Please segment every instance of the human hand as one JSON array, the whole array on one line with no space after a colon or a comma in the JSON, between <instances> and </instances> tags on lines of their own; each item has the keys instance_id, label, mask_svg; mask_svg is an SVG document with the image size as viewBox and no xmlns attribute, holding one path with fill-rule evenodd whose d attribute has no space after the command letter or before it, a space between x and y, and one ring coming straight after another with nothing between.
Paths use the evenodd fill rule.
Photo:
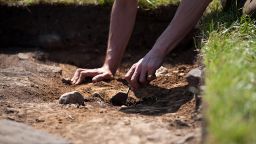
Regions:
<instances>
[{"instance_id":1,"label":"human hand","mask_svg":"<svg viewBox=\"0 0 256 144\"><path fill-rule=\"evenodd\" d=\"M131 87L132 90L135 91L142 85L148 84L151 81L155 78L155 73L158 68L162 65L163 60L165 56L160 54L161 53L157 52L151 50L149 53L132 66L128 72L126 73L125 78L129 83Z\"/></svg>"},{"instance_id":2,"label":"human hand","mask_svg":"<svg viewBox=\"0 0 256 144\"><path fill-rule=\"evenodd\" d=\"M100 67L102 68L90 69L84 69L78 68L75 73L72 79L71 80L72 84L79 84L87 77L91 77L93 82L95 82L111 79L113 76L112 72L107 68L105 67Z\"/></svg>"}]
</instances>

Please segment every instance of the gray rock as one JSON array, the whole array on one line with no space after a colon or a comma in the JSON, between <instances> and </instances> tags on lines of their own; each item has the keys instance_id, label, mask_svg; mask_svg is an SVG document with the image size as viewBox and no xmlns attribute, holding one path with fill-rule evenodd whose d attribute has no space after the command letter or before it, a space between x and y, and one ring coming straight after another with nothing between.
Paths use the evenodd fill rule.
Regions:
<instances>
[{"instance_id":1,"label":"gray rock","mask_svg":"<svg viewBox=\"0 0 256 144\"><path fill-rule=\"evenodd\" d=\"M35 129L25 124L19 123L13 121L7 120L1 120L0 123L0 143L3 144L67 144L71 143L66 140L52 135L42 131L38 130Z\"/></svg>"},{"instance_id":2,"label":"gray rock","mask_svg":"<svg viewBox=\"0 0 256 144\"><path fill-rule=\"evenodd\" d=\"M202 70L200 68L197 68L193 69L190 71L189 72L186 76L186 78L190 86L198 88L201 82L202 76Z\"/></svg>"},{"instance_id":3,"label":"gray rock","mask_svg":"<svg viewBox=\"0 0 256 144\"><path fill-rule=\"evenodd\" d=\"M73 104L84 105L84 98L79 92L75 91L71 92L69 92L62 95L59 99L59 103L62 104Z\"/></svg>"}]
</instances>

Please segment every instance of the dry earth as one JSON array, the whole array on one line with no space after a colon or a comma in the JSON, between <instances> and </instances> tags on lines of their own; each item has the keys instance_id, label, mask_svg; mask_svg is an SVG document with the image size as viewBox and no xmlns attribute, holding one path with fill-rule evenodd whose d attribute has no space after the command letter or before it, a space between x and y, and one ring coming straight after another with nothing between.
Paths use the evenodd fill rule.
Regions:
<instances>
[{"instance_id":1,"label":"dry earth","mask_svg":"<svg viewBox=\"0 0 256 144\"><path fill-rule=\"evenodd\" d=\"M1 43L0 56L0 119L7 119L27 124L31 126L65 138L76 144L82 144L86 143L95 144L102 143L113 144L151 144L175 144L189 143L193 144L201 142L201 128L202 122L201 113L195 111L195 100L193 96L188 90L188 84L184 76L193 68L198 67L197 51L186 44L180 47L167 57L163 65L167 69L162 69L161 74L147 86L135 93L130 92L127 101L121 106L113 106L110 99L119 92L126 92L128 88L124 83L122 79L125 73L131 65L142 57L168 23L173 15L174 9L164 17L163 13L167 14L168 8L158 10L154 12L146 11L139 12L137 25L127 52L124 57L122 64L113 80L105 82L91 83L90 78L82 84L77 86L66 84L62 79L71 77L77 66L88 67L96 67L100 65L104 56L103 50L106 39L108 18L105 13L109 13L110 8L69 6L65 7L34 6L27 8L1 8L0 13L1 22L0 39ZM85 106L63 105L58 104L58 99L63 93L78 90L86 99ZM34 38L39 35L39 44ZM95 15L102 18L95 21ZM23 46L37 47L28 49ZM65 38L65 43L59 42ZM52 44L56 41L57 45Z\"/></svg>"},{"instance_id":2,"label":"dry earth","mask_svg":"<svg viewBox=\"0 0 256 144\"><path fill-rule=\"evenodd\" d=\"M192 94L187 91L187 83L184 77L189 70L197 66L197 64L179 64L175 66L165 63L166 68L158 78L151 82L150 86L141 89L135 94L131 91L125 106L113 106L109 100L117 93L127 91L128 87L122 83L122 78L129 65L123 64L114 80L104 82L92 83L89 81L77 86L66 84L62 82L63 78L71 77L77 67L67 64L63 64L46 61L42 62L35 59L39 53L43 56L48 54L41 52L24 52L26 53L0 54L0 78L1 82L0 87L0 103L1 119L8 119L28 124L36 128L45 130L53 134L60 135L70 140L74 143L159 143L198 143L200 140L201 130L201 118L195 111L195 102ZM62 105L58 104L58 99L62 93L78 90L87 99L86 106L66 105ZM186 51L178 57L186 55L190 51ZM98 97L95 97L95 93L98 93Z\"/></svg>"}]
</instances>

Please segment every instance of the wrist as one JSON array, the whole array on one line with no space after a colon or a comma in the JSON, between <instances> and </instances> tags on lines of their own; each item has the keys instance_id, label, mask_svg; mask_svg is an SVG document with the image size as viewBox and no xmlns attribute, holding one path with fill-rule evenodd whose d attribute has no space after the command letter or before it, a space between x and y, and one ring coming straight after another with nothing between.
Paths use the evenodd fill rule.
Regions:
<instances>
[{"instance_id":1,"label":"wrist","mask_svg":"<svg viewBox=\"0 0 256 144\"><path fill-rule=\"evenodd\" d=\"M111 66L109 63L105 62L102 67L103 68L110 72L112 75L115 75L117 69Z\"/></svg>"},{"instance_id":2,"label":"wrist","mask_svg":"<svg viewBox=\"0 0 256 144\"><path fill-rule=\"evenodd\" d=\"M168 49L166 49L163 47L155 47L155 46L149 51L152 51L150 52L158 55L158 57L163 58L168 54Z\"/></svg>"}]
</instances>

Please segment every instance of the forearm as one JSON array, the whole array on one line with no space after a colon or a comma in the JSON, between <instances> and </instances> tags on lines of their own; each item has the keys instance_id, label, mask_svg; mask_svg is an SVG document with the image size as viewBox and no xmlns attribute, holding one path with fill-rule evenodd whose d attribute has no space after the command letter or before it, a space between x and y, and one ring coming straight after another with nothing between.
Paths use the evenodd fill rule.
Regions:
<instances>
[{"instance_id":1,"label":"forearm","mask_svg":"<svg viewBox=\"0 0 256 144\"><path fill-rule=\"evenodd\" d=\"M196 24L211 1L212 0L182 0L178 9L172 21L166 29L158 39L152 49L152 50L156 52L160 52L163 56L164 55L168 54L171 50L175 48L178 43L189 33Z\"/></svg>"},{"instance_id":2,"label":"forearm","mask_svg":"<svg viewBox=\"0 0 256 144\"><path fill-rule=\"evenodd\" d=\"M137 0L116 0L114 3L112 10L110 23L110 27L106 57L104 64L104 66L109 68L113 74L115 73L120 63L123 56L123 54L127 45L133 29L135 21L137 10Z\"/></svg>"}]
</instances>

